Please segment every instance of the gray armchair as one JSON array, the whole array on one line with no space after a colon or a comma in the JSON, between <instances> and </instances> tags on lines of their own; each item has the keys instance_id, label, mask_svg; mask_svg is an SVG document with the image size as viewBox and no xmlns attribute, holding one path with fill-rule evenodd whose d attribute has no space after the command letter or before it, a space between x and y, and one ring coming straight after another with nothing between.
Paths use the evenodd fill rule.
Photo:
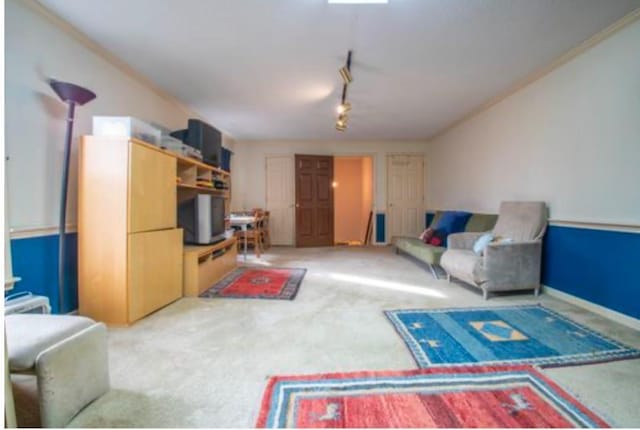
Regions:
<instances>
[{"instance_id":1,"label":"gray armchair","mask_svg":"<svg viewBox=\"0 0 640 430\"><path fill-rule=\"evenodd\" d=\"M448 274L449 279L455 278L483 290L483 298L488 299L488 293L494 291L520 290L533 289L537 297L540 287L540 277L542 238L546 230L547 222L547 209L544 202L502 202L498 219L493 231L493 235L512 240L511 242L491 243L485 248L483 255L476 255L472 249L475 242L483 233L465 233L453 234L448 237L448 248L442 256L440 264Z\"/></svg>"}]
</instances>

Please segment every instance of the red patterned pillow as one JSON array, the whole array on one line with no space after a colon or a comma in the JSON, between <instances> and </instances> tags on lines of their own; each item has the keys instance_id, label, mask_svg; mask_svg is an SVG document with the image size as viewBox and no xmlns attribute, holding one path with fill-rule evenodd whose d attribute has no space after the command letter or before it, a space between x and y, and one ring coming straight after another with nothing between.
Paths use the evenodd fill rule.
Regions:
<instances>
[{"instance_id":1,"label":"red patterned pillow","mask_svg":"<svg viewBox=\"0 0 640 430\"><path fill-rule=\"evenodd\" d=\"M433 237L429 240L428 244L435 246L441 246L443 243L443 239L437 235L433 235Z\"/></svg>"},{"instance_id":2,"label":"red patterned pillow","mask_svg":"<svg viewBox=\"0 0 640 430\"><path fill-rule=\"evenodd\" d=\"M432 238L435 232L435 230L431 228L430 228L425 229L419 237L420 241L421 239L427 245Z\"/></svg>"}]
</instances>

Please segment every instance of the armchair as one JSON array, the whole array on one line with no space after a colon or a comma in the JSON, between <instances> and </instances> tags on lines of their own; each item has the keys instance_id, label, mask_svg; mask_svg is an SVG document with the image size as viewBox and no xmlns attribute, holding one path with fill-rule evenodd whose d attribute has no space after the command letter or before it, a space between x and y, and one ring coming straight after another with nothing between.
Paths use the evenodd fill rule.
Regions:
<instances>
[{"instance_id":1,"label":"armchair","mask_svg":"<svg viewBox=\"0 0 640 430\"><path fill-rule=\"evenodd\" d=\"M462 233L449 235L447 248L441 259L441 265L447 273L449 279L456 278L482 290L486 300L490 291L500 291L533 289L536 296L539 294L542 241L547 225L547 210L544 202L502 202L497 222L493 230L493 235L511 239L511 242L490 243L485 249L483 255L477 255L472 249L475 242L483 233Z\"/></svg>"},{"instance_id":2,"label":"armchair","mask_svg":"<svg viewBox=\"0 0 640 430\"><path fill-rule=\"evenodd\" d=\"M8 356L8 366L11 374L35 375L37 381L40 422L42 427L65 427L79 411L109 390L109 376L106 326L88 318L79 316L30 314L13 314L5 317L6 341Z\"/></svg>"}]
</instances>

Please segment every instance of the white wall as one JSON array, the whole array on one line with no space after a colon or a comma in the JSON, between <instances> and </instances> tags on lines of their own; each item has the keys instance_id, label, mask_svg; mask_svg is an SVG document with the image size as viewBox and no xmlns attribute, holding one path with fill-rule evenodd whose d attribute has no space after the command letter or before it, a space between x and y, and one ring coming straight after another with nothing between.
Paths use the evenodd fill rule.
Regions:
<instances>
[{"instance_id":1,"label":"white wall","mask_svg":"<svg viewBox=\"0 0 640 430\"><path fill-rule=\"evenodd\" d=\"M68 224L76 224L76 176L78 136L91 133L91 115L121 115L132 116L173 129L184 127L188 118L196 115L187 111L173 100L156 92L111 63L42 15L17 0L7 0L5 8L5 137L6 152L10 159L6 164L11 225L14 229L43 228L57 226L61 182L66 106L59 101L46 82L49 77L82 85L97 93L97 99L77 109L69 187ZM225 146L233 148L233 140L227 137L224 141Z\"/></svg>"},{"instance_id":2,"label":"white wall","mask_svg":"<svg viewBox=\"0 0 640 430\"><path fill-rule=\"evenodd\" d=\"M366 142L321 141L237 141L234 150L232 173L232 210L240 210L266 206L265 195L266 191L265 178L265 159L267 155L286 154L333 155L366 155L373 157L374 185L374 210L385 211L386 207L386 153L426 153L428 148L425 142L386 141Z\"/></svg>"},{"instance_id":3,"label":"white wall","mask_svg":"<svg viewBox=\"0 0 640 430\"><path fill-rule=\"evenodd\" d=\"M495 212L503 199L531 199L548 201L552 219L562 220L636 224L640 223L640 22L636 21L552 72L478 115L464 122L430 143L430 191L427 198L431 209L451 208Z\"/></svg>"}]
</instances>

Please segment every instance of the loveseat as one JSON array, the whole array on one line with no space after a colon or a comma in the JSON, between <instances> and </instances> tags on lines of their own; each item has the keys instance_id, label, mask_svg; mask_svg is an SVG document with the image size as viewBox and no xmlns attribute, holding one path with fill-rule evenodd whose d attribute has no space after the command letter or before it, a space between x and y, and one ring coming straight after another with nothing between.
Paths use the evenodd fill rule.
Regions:
<instances>
[{"instance_id":1,"label":"loveseat","mask_svg":"<svg viewBox=\"0 0 640 430\"><path fill-rule=\"evenodd\" d=\"M446 250L446 246L437 246L426 244L420 239L416 237L409 237L399 236L392 238L392 242L397 254L404 253L428 265L431 272L436 280L438 277L436 268L439 266L441 257ZM497 215L473 213L465 225L465 232L479 233L492 230L497 220ZM437 226L445 211L437 211L429 227Z\"/></svg>"}]
</instances>

